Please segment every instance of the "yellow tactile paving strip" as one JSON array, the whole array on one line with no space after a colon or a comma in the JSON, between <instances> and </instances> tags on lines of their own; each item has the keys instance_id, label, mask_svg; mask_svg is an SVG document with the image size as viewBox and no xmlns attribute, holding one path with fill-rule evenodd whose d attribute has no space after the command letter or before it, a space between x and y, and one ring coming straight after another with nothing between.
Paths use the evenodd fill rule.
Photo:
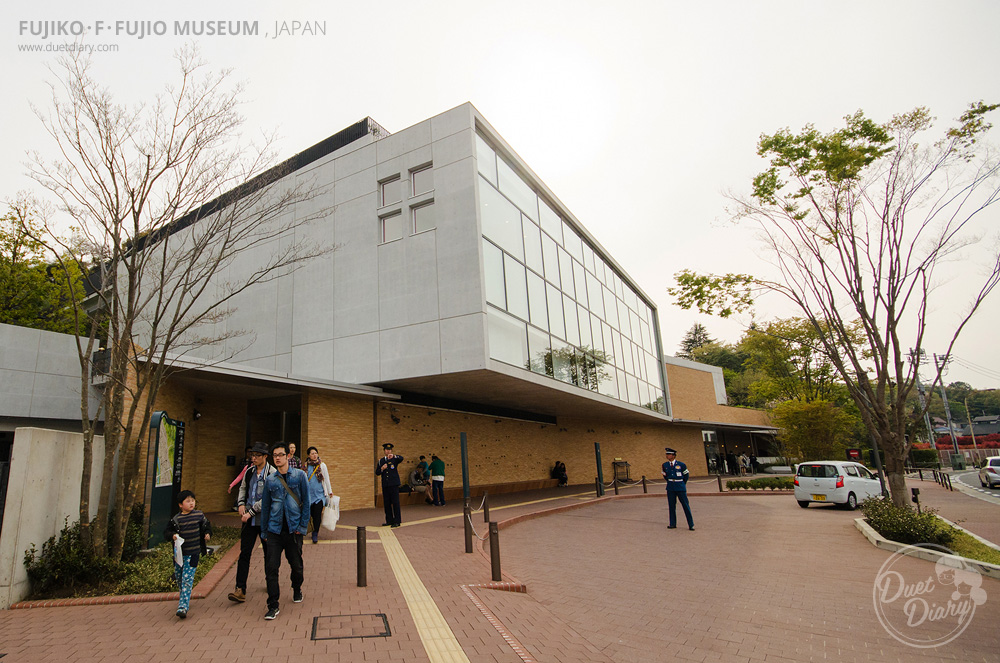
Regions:
<instances>
[{"instance_id":1,"label":"yellow tactile paving strip","mask_svg":"<svg viewBox=\"0 0 1000 663\"><path fill-rule=\"evenodd\" d=\"M384 528L377 530L390 564L408 607L420 638L431 663L470 663L468 659L443 616L406 556L402 548L391 529Z\"/></svg>"}]
</instances>

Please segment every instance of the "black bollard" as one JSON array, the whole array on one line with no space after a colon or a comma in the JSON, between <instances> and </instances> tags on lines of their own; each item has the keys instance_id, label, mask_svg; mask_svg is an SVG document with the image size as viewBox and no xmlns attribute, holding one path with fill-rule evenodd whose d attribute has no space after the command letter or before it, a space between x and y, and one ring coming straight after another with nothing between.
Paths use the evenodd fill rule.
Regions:
<instances>
[{"instance_id":1,"label":"black bollard","mask_svg":"<svg viewBox=\"0 0 1000 663\"><path fill-rule=\"evenodd\" d=\"M489 509L488 496L488 492L484 492L483 509L484 518L484 522L489 522Z\"/></svg>"},{"instance_id":2,"label":"black bollard","mask_svg":"<svg viewBox=\"0 0 1000 663\"><path fill-rule=\"evenodd\" d=\"M595 485L596 497L601 497L601 489L600 482L599 478L595 477Z\"/></svg>"},{"instance_id":3,"label":"black bollard","mask_svg":"<svg viewBox=\"0 0 1000 663\"><path fill-rule=\"evenodd\" d=\"M648 493L646 479L645 475L642 475L642 482L643 492L644 494Z\"/></svg>"},{"instance_id":4,"label":"black bollard","mask_svg":"<svg viewBox=\"0 0 1000 663\"><path fill-rule=\"evenodd\" d=\"M715 475L717 476L718 488L720 493L723 492L723 488L721 478L721 474L719 474Z\"/></svg>"},{"instance_id":5,"label":"black bollard","mask_svg":"<svg viewBox=\"0 0 1000 663\"><path fill-rule=\"evenodd\" d=\"M466 498L463 510L464 514L465 553L473 553L473 544L472 540L473 536L471 520L471 509L468 498L467 500Z\"/></svg>"},{"instance_id":6,"label":"black bollard","mask_svg":"<svg viewBox=\"0 0 1000 663\"><path fill-rule=\"evenodd\" d=\"M614 489L614 493L616 496L619 495L619 489L618 480L616 476L613 480Z\"/></svg>"},{"instance_id":7,"label":"black bollard","mask_svg":"<svg viewBox=\"0 0 1000 663\"><path fill-rule=\"evenodd\" d=\"M496 522L489 522L489 529L490 551L491 562L492 580L498 582L502 580L499 544L498 527Z\"/></svg>"},{"instance_id":8,"label":"black bollard","mask_svg":"<svg viewBox=\"0 0 1000 663\"><path fill-rule=\"evenodd\" d=\"M357 587L367 587L366 558L366 527L362 526L357 526Z\"/></svg>"}]
</instances>

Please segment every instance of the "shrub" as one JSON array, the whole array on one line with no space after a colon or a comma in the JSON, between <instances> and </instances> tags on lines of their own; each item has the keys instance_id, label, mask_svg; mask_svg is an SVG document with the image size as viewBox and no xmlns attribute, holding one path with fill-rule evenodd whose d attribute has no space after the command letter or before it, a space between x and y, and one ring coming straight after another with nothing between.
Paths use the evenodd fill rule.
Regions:
<instances>
[{"instance_id":1,"label":"shrub","mask_svg":"<svg viewBox=\"0 0 1000 663\"><path fill-rule=\"evenodd\" d=\"M96 557L91 548L84 546L81 540L80 523L69 525L67 516L63 531L44 542L39 553L34 544L25 552L24 562L34 593L45 593L64 588L71 589L80 585L96 584L119 577L118 565L109 559Z\"/></svg>"},{"instance_id":2,"label":"shrub","mask_svg":"<svg viewBox=\"0 0 1000 663\"><path fill-rule=\"evenodd\" d=\"M955 536L956 530L935 517L935 509L925 508L921 514L909 506L898 507L890 501L877 498L869 498L864 501L861 506L866 522L881 535L887 539L905 544L933 544L947 546Z\"/></svg>"},{"instance_id":3,"label":"shrub","mask_svg":"<svg viewBox=\"0 0 1000 663\"><path fill-rule=\"evenodd\" d=\"M933 449L919 449L915 448L911 450L911 457L915 466L920 467L937 467L939 463L939 456L937 451Z\"/></svg>"},{"instance_id":4,"label":"shrub","mask_svg":"<svg viewBox=\"0 0 1000 663\"><path fill-rule=\"evenodd\" d=\"M730 480L726 482L727 489L732 491L741 489L756 490L762 490L766 489L775 490L792 490L794 487L793 480L788 477L762 477L746 481L748 480Z\"/></svg>"}]
</instances>

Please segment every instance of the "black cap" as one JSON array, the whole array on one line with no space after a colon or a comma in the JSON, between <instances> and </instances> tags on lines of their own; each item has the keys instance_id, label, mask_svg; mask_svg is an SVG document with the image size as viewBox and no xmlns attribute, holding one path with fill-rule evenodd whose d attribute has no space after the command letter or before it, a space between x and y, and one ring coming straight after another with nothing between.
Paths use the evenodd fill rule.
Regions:
<instances>
[{"instance_id":1,"label":"black cap","mask_svg":"<svg viewBox=\"0 0 1000 663\"><path fill-rule=\"evenodd\" d=\"M385 443L382 445L383 449L387 449L390 450L394 448L393 444L389 443Z\"/></svg>"},{"instance_id":2,"label":"black cap","mask_svg":"<svg viewBox=\"0 0 1000 663\"><path fill-rule=\"evenodd\" d=\"M665 449L665 453L670 454L674 454L675 456L677 452L673 449L668 447L666 448Z\"/></svg>"},{"instance_id":3,"label":"black cap","mask_svg":"<svg viewBox=\"0 0 1000 663\"><path fill-rule=\"evenodd\" d=\"M261 454L267 456L270 452L268 447L265 443L257 441L250 449L251 454Z\"/></svg>"}]
</instances>

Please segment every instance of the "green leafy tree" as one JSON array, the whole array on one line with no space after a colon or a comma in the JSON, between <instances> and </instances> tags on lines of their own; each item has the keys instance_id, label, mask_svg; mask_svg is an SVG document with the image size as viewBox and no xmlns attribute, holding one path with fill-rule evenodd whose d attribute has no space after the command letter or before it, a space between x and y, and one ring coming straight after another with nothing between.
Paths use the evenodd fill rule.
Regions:
<instances>
[{"instance_id":1,"label":"green leafy tree","mask_svg":"<svg viewBox=\"0 0 1000 663\"><path fill-rule=\"evenodd\" d=\"M916 367L907 361L908 350L921 347L929 328L943 326L950 339L944 353L949 355L966 324L1000 282L1000 255L986 243L978 243L976 221L1000 199L1000 159L979 144L991 127L986 116L999 105L972 103L950 130L928 138L934 121L927 109L921 107L880 124L858 112L846 118L845 127L824 133L809 124L797 133L786 128L760 138L757 153L768 161L766 169L754 178L751 196L733 196L736 219L755 222L760 230L769 262L777 267L779 277L771 279L748 275L698 275L688 271L678 274L672 291L680 305L724 316L750 307L757 293L772 292L785 296L813 327L870 434L885 453L885 466L893 501L902 507L908 500L903 466L909 450L907 431L913 416L906 403L916 381ZM959 250L966 250L968 306L958 317L934 315L934 292L940 267ZM864 342L857 343L854 331L860 329ZM975 249L986 251L976 262Z\"/></svg>"},{"instance_id":2,"label":"green leafy tree","mask_svg":"<svg viewBox=\"0 0 1000 663\"><path fill-rule=\"evenodd\" d=\"M70 298L80 291L80 271L75 264L50 264L45 261L45 245L34 238L44 234L37 207L27 196L22 195L18 199L7 201L7 212L0 217L0 323L15 325L70 334L74 329L74 316Z\"/></svg>"},{"instance_id":3,"label":"green leafy tree","mask_svg":"<svg viewBox=\"0 0 1000 663\"><path fill-rule=\"evenodd\" d=\"M693 359L693 350L710 343L715 343L714 339L710 337L705 327L699 323L694 323L690 329L685 334L681 342L677 357L688 359Z\"/></svg>"},{"instance_id":4,"label":"green leafy tree","mask_svg":"<svg viewBox=\"0 0 1000 663\"><path fill-rule=\"evenodd\" d=\"M771 420L780 430L778 436L788 453L804 461L837 459L844 458L848 444L852 441L856 420L841 408L828 401L820 399L814 399L810 401L794 400L783 401L771 410Z\"/></svg>"}]
</instances>

